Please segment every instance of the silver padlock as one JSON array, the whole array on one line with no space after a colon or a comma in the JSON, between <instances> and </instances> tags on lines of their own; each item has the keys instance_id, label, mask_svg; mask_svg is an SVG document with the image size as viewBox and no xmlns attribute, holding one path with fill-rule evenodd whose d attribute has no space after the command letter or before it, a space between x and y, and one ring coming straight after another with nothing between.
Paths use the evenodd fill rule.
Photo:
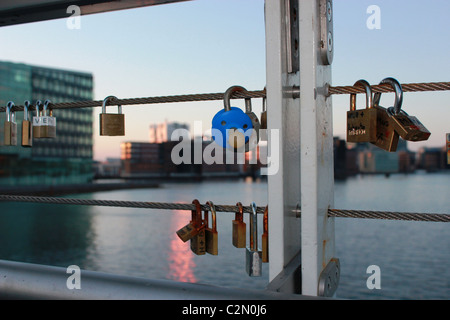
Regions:
<instances>
[{"instance_id":1,"label":"silver padlock","mask_svg":"<svg viewBox=\"0 0 450 320\"><path fill-rule=\"evenodd\" d=\"M33 135L32 133L33 138L41 138L41 112L43 111L42 108L43 106L41 101L39 100L37 100L35 104L36 116L33 116L32 119L32 125Z\"/></svg>"},{"instance_id":2,"label":"silver padlock","mask_svg":"<svg viewBox=\"0 0 450 320\"><path fill-rule=\"evenodd\" d=\"M246 247L246 270L248 275L252 277L258 277L262 275L262 251L258 249L258 235L257 220L256 203L251 203L252 213L250 219L250 247Z\"/></svg>"},{"instance_id":3,"label":"silver padlock","mask_svg":"<svg viewBox=\"0 0 450 320\"><path fill-rule=\"evenodd\" d=\"M40 138L56 138L56 119L53 115L52 111L50 107L51 101L47 99L44 103L43 114L44 115L40 117Z\"/></svg>"}]
</instances>

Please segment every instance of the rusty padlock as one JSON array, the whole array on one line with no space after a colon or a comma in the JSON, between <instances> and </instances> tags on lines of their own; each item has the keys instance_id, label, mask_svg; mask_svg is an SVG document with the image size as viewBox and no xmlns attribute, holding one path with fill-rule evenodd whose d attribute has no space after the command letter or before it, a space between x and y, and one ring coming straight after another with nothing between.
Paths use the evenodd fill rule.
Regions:
<instances>
[{"instance_id":1,"label":"rusty padlock","mask_svg":"<svg viewBox=\"0 0 450 320\"><path fill-rule=\"evenodd\" d=\"M204 226L205 225L198 224L198 216L197 212L198 208L196 210L192 210L191 213L191 221L185 226L177 231L175 232L178 236L183 242L187 242L187 241L192 239L194 236L198 235L200 231ZM194 200L193 205L194 203L197 207L198 200ZM200 212L200 219L201 217L201 210Z\"/></svg>"},{"instance_id":2,"label":"rusty padlock","mask_svg":"<svg viewBox=\"0 0 450 320\"><path fill-rule=\"evenodd\" d=\"M197 255L204 255L206 252L206 244L205 227L205 223L202 217L201 205L197 199L192 202L196 205L196 210L192 212L192 223L194 228L198 230L198 233L190 239L190 245L191 251Z\"/></svg>"}]
</instances>

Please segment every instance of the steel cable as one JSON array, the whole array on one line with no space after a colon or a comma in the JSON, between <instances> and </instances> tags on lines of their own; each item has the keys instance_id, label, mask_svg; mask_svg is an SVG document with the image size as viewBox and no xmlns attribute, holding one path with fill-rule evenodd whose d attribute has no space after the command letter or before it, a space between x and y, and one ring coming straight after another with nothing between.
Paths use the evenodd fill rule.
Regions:
<instances>
[{"instance_id":1,"label":"steel cable","mask_svg":"<svg viewBox=\"0 0 450 320\"><path fill-rule=\"evenodd\" d=\"M404 92L414 92L437 91L443 91L450 90L450 82L435 82L431 83L419 83L401 84L402 88ZM337 87L330 86L328 89L328 95L337 94L365 93L365 89L360 86L335 86ZM371 85L372 92L382 92L380 93L394 92L394 89L388 84L383 84L379 85Z\"/></svg>"},{"instance_id":2,"label":"steel cable","mask_svg":"<svg viewBox=\"0 0 450 320\"><path fill-rule=\"evenodd\" d=\"M359 218L372 219L399 220L410 221L417 221L440 222L450 222L450 214L430 213L417 213L399 212L377 211L350 210L349 210L329 209L328 216L335 217Z\"/></svg>"},{"instance_id":3,"label":"steel cable","mask_svg":"<svg viewBox=\"0 0 450 320\"><path fill-rule=\"evenodd\" d=\"M193 102L219 100L223 100L225 93L206 93L202 94L196 94L180 95L164 96L136 98L114 99L107 105L136 105L155 104L185 102ZM402 88L404 92L444 91L450 90L450 82L433 82L429 83L416 83L402 84ZM103 100L94 100L92 101L80 101L56 103L51 103L50 106L53 109L66 109L77 108L98 107L102 106ZM328 86L325 91L327 96L339 94L365 93L364 88L357 86ZM236 92L231 95L233 99L256 98L262 98L266 97L266 89L261 90L242 92ZM386 84L380 85L372 85L371 87L373 92L380 92L385 93L394 91L390 85ZM16 104L14 110L19 111L23 111L23 105ZM6 108L0 106L0 112L4 112Z\"/></svg>"},{"instance_id":4,"label":"steel cable","mask_svg":"<svg viewBox=\"0 0 450 320\"><path fill-rule=\"evenodd\" d=\"M115 207L143 208L150 209L185 210L195 210L195 205L187 203L172 203L150 202L128 201L79 199L71 198L45 197L26 196L16 195L0 195L0 201L26 202L54 204L73 205L106 206ZM419 213L397 212L375 211L352 210L328 209L328 216L333 217L376 219L415 221L444 222L450 222L450 214L432 213ZM237 212L239 207L232 205L215 205L214 206L217 212ZM243 211L247 213L252 213L250 206L243 206ZM202 210L210 211L209 205L205 204L201 204ZM256 213L264 213L265 207L259 206Z\"/></svg>"},{"instance_id":5,"label":"steel cable","mask_svg":"<svg viewBox=\"0 0 450 320\"><path fill-rule=\"evenodd\" d=\"M0 195L0 201L25 202L56 204L79 205L98 206L121 207L135 208L158 209L181 210L195 210L196 208L195 204L183 203L172 203L150 202L130 201L108 200L79 199L73 198L45 197L14 195ZM236 212L240 209L235 205L221 205L213 204L217 212ZM243 206L243 211L247 213L252 213L251 206ZM201 204L202 210L211 210L208 204ZM264 213L265 207L257 207L257 213Z\"/></svg>"}]
</instances>

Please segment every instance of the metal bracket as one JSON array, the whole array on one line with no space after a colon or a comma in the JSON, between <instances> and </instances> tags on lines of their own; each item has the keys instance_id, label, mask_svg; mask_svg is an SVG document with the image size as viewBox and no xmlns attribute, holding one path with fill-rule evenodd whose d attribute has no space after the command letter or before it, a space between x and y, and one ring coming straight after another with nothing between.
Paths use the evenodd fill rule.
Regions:
<instances>
[{"instance_id":1,"label":"metal bracket","mask_svg":"<svg viewBox=\"0 0 450 320\"><path fill-rule=\"evenodd\" d=\"M298 0L285 0L286 16L286 37L287 61L287 69L288 73L295 73L299 71L299 33L298 10Z\"/></svg>"},{"instance_id":2,"label":"metal bracket","mask_svg":"<svg viewBox=\"0 0 450 320\"><path fill-rule=\"evenodd\" d=\"M321 43L320 41L321 46L320 50L322 63L325 65L331 65L333 58L333 26L332 19L333 11L332 0L320 0L320 5Z\"/></svg>"},{"instance_id":3,"label":"metal bracket","mask_svg":"<svg viewBox=\"0 0 450 320\"><path fill-rule=\"evenodd\" d=\"M288 293L301 294L301 271L300 254L298 253L284 268L267 286L266 289L269 291Z\"/></svg>"},{"instance_id":4,"label":"metal bracket","mask_svg":"<svg viewBox=\"0 0 450 320\"><path fill-rule=\"evenodd\" d=\"M332 297L336 291L339 283L340 275L340 263L338 258L332 258L325 268L321 273L319 278L318 293L319 296Z\"/></svg>"}]
</instances>

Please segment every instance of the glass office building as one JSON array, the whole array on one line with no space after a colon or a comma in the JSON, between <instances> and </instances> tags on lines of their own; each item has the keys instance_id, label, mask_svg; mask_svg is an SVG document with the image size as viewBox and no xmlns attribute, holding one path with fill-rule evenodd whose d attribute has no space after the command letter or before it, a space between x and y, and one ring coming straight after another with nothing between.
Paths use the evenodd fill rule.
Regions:
<instances>
[{"instance_id":1,"label":"glass office building","mask_svg":"<svg viewBox=\"0 0 450 320\"><path fill-rule=\"evenodd\" d=\"M0 122L2 130L0 130L0 186L43 185L75 184L90 182L93 177L93 115L92 108L78 108L74 109L58 109L53 111L53 115L57 120L56 139L33 139L33 146L29 148L21 147L21 129L24 116L23 112L16 112L18 146L3 146L4 137L3 126L7 115L4 111L0 116ZM5 107L8 101L12 101L17 105L23 105L25 100L30 100L33 104L38 100L49 100L54 103L89 100L93 100L93 76L89 73L49 68L9 62L0 62L0 105Z\"/></svg>"}]
</instances>

